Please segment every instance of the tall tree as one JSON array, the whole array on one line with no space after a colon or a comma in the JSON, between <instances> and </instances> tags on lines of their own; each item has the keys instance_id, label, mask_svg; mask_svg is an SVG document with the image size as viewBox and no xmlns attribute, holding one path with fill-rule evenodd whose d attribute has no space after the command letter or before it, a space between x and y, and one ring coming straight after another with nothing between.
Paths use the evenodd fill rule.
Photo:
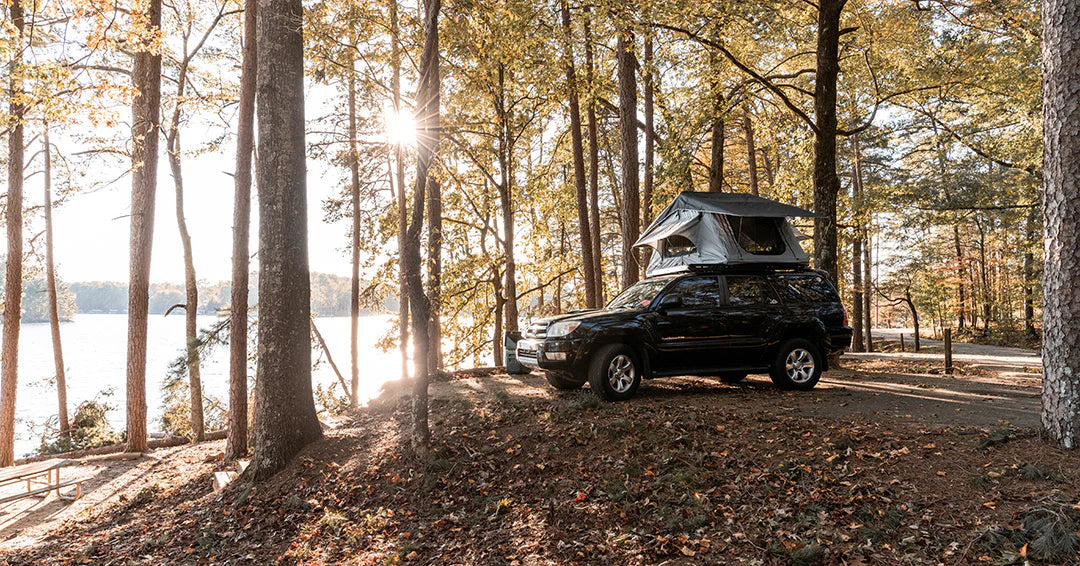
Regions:
<instances>
[{"instance_id":1,"label":"tall tree","mask_svg":"<svg viewBox=\"0 0 1080 566\"><path fill-rule=\"evenodd\" d=\"M574 62L572 24L568 0L562 0L560 3L566 76L575 187L583 277L585 282L585 301L587 309L600 307L597 297L595 266L593 256L592 231L589 218L589 207L581 117L579 102L577 81Z\"/></svg>"},{"instance_id":2,"label":"tall tree","mask_svg":"<svg viewBox=\"0 0 1080 566\"><path fill-rule=\"evenodd\" d=\"M61 435L70 436L70 429L67 406L66 378L60 329L60 319L58 309L57 287L55 269L52 202L52 155L48 124L45 124L43 135L44 181L44 205L46 250L46 287L48 298L48 307L53 349L54 365L58 399L58 422Z\"/></svg>"},{"instance_id":3,"label":"tall tree","mask_svg":"<svg viewBox=\"0 0 1080 566\"><path fill-rule=\"evenodd\" d=\"M395 140L394 151L394 161L397 205L398 209L398 250L400 271L399 276L399 340L401 359L401 375L403 379L409 376L409 294L404 269L404 259L408 221L407 212L408 208L405 183L405 167L401 140ZM391 42L391 87L395 117L402 112L401 87L401 53L398 11L398 0L389 0L389 7Z\"/></svg>"},{"instance_id":4,"label":"tall tree","mask_svg":"<svg viewBox=\"0 0 1080 566\"><path fill-rule=\"evenodd\" d=\"M17 44L9 68L9 105L12 123L8 140L8 187L6 209L7 235L7 254L3 313L4 317L0 382L0 466L11 466L14 462L14 437L19 341L22 310L23 212L24 144L24 124L25 106L22 99L21 64L21 52L24 33L24 13L20 0L13 0L9 6L9 14L16 31Z\"/></svg>"},{"instance_id":5,"label":"tall tree","mask_svg":"<svg viewBox=\"0 0 1080 566\"><path fill-rule=\"evenodd\" d=\"M724 170L725 123L726 101L719 79L719 69L718 56L714 53L710 53L711 86L712 112L709 176L708 192L723 192Z\"/></svg>"},{"instance_id":6,"label":"tall tree","mask_svg":"<svg viewBox=\"0 0 1080 566\"><path fill-rule=\"evenodd\" d=\"M254 147L254 131L257 59L257 22L258 0L244 0L242 65L241 72L236 159L234 182L234 211L230 333L229 337L230 365L229 422L226 449L226 460L233 460L246 456L248 451L248 331L250 210L251 206L252 158Z\"/></svg>"},{"instance_id":7,"label":"tall tree","mask_svg":"<svg viewBox=\"0 0 1080 566\"><path fill-rule=\"evenodd\" d=\"M593 271L594 275L595 295L598 306L605 303L604 290L599 203L599 140L595 90L594 51L591 29L591 18L589 8L586 7L583 25L586 74L586 82L589 92L587 98L587 131L589 142L589 184L588 182L590 242L593 247L592 255L594 264Z\"/></svg>"},{"instance_id":8,"label":"tall tree","mask_svg":"<svg viewBox=\"0 0 1080 566\"><path fill-rule=\"evenodd\" d=\"M1080 377L1076 370L1080 365L1080 291L1074 283L1080 276L1080 137L1075 136L1075 125L1080 122L1080 4L1077 0L1042 0L1043 39L1042 56L1043 70L1044 194L1045 250L1043 316L1043 351L1042 423L1049 436L1066 448L1075 448L1080 440Z\"/></svg>"},{"instance_id":9,"label":"tall tree","mask_svg":"<svg viewBox=\"0 0 1080 566\"><path fill-rule=\"evenodd\" d=\"M650 29L646 33L644 42L643 97L644 127L644 177L642 191L642 225L646 227L652 222L652 205L654 186L654 160L656 138L655 133L654 106L656 73L653 49L653 41L654 31Z\"/></svg>"},{"instance_id":10,"label":"tall tree","mask_svg":"<svg viewBox=\"0 0 1080 566\"><path fill-rule=\"evenodd\" d=\"M258 73L257 86L259 232L259 311L258 364L256 378L256 437L253 458L245 474L255 481L264 480L282 469L304 446L321 438L322 432L315 410L311 378L310 292L307 223L302 16L301 0L261 0L257 22Z\"/></svg>"},{"instance_id":11,"label":"tall tree","mask_svg":"<svg viewBox=\"0 0 1080 566\"><path fill-rule=\"evenodd\" d=\"M639 268L634 245L639 236L640 224L640 204L638 160L637 113L637 84L636 80L637 64L634 35L629 23L624 23L623 28L618 31L617 50L617 58L619 101L619 121L621 160L622 207L621 215L622 257L622 287L627 288L639 280Z\"/></svg>"},{"instance_id":12,"label":"tall tree","mask_svg":"<svg viewBox=\"0 0 1080 566\"><path fill-rule=\"evenodd\" d=\"M127 409L127 451L132 452L143 452L147 450L146 362L147 328L150 266L153 240L154 212L157 184L158 142L160 133L161 71L161 56L154 44L161 27L161 0L149 0L140 42L135 51L133 73L136 94L133 103L132 138L132 180L128 318L127 383L126 399Z\"/></svg>"},{"instance_id":13,"label":"tall tree","mask_svg":"<svg viewBox=\"0 0 1080 566\"><path fill-rule=\"evenodd\" d=\"M415 346L414 365L415 372L412 411L413 424L411 440L414 449L422 457L426 457L430 436L428 425L428 394L430 349L428 324L430 319L429 298L425 295L421 272L420 252L424 213L424 198L428 194L427 185L440 139L440 84L438 23L441 0L424 0L424 41L420 61L420 81L417 92L417 120L418 130L417 175L410 221L407 232L404 262L405 275L410 296L413 341Z\"/></svg>"},{"instance_id":14,"label":"tall tree","mask_svg":"<svg viewBox=\"0 0 1080 566\"><path fill-rule=\"evenodd\" d=\"M352 220L351 237L351 245L352 265L350 299L350 375L351 379L350 406L355 410L359 405L359 341L361 234L361 196L359 155L357 145L357 116L355 56L350 50L347 82L348 96L348 159L350 174L350 195ZM355 37L350 38L355 45Z\"/></svg>"},{"instance_id":15,"label":"tall tree","mask_svg":"<svg viewBox=\"0 0 1080 566\"><path fill-rule=\"evenodd\" d=\"M747 169L751 195L758 196L760 192L759 187L755 141L755 136L753 122L750 113L748 102L743 109L743 127L746 141L747 159Z\"/></svg>"},{"instance_id":16,"label":"tall tree","mask_svg":"<svg viewBox=\"0 0 1080 566\"><path fill-rule=\"evenodd\" d=\"M816 268L825 272L834 283L838 282L836 208L840 185L836 170L836 139L838 128L836 104L837 96L837 79L840 68L839 57L840 17L847 0L823 0L818 3L817 58L814 97L815 122L816 126L814 148L814 211L818 216L814 218L814 263Z\"/></svg>"}]
</instances>

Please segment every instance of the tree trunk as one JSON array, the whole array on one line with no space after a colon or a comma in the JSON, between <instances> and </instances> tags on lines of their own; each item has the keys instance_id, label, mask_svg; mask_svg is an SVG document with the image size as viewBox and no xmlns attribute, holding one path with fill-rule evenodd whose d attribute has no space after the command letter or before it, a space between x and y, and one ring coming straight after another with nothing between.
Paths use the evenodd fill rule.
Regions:
<instances>
[{"instance_id":1,"label":"tree trunk","mask_svg":"<svg viewBox=\"0 0 1080 566\"><path fill-rule=\"evenodd\" d=\"M403 152L400 140L394 144L394 157L398 214L398 249L400 270L399 277L399 340L401 360L401 375L403 379L409 377L409 294L403 265L405 250L406 234L408 223ZM401 112L401 57L397 0L389 0L390 23L391 27L391 65L392 69L391 86L395 115Z\"/></svg>"},{"instance_id":2,"label":"tree trunk","mask_svg":"<svg viewBox=\"0 0 1080 566\"><path fill-rule=\"evenodd\" d=\"M256 37L257 29L257 0L245 0L244 27L244 40L240 88L236 162L234 182L234 211L230 335L229 349L230 355L229 421L225 458L229 461L245 457L248 452L248 362L247 358L248 346L249 254L252 159L254 143L254 111L257 61Z\"/></svg>"},{"instance_id":3,"label":"tree trunk","mask_svg":"<svg viewBox=\"0 0 1080 566\"><path fill-rule=\"evenodd\" d=\"M70 429L67 406L66 377L63 356L59 321L54 250L51 171L51 147L49 135L48 124L45 124L43 133L44 181L44 204L46 251L46 271L48 304L58 400L58 420L60 435L70 436Z\"/></svg>"},{"instance_id":4,"label":"tree trunk","mask_svg":"<svg viewBox=\"0 0 1080 566\"><path fill-rule=\"evenodd\" d=\"M417 177L414 192L411 218L407 231L404 264L410 298L413 337L416 349L414 357L415 373L412 412L413 425L410 441L418 456L425 459L430 442L430 432L428 426L428 395L430 350L429 335L430 308L428 298L424 292L421 270L421 234L425 212L424 205L430 171L440 139L440 83L438 18L441 0L424 0L424 42L420 62L420 83L417 91L418 127Z\"/></svg>"},{"instance_id":5,"label":"tree trunk","mask_svg":"<svg viewBox=\"0 0 1080 566\"><path fill-rule=\"evenodd\" d=\"M354 411L359 405L358 391L359 387L359 343L360 277L360 248L361 242L360 193L359 158L357 147L356 86L355 75L355 58L350 54L348 84L348 117L350 188L352 223L351 249L352 253L350 307L350 381L351 385L350 398L350 406Z\"/></svg>"},{"instance_id":6,"label":"tree trunk","mask_svg":"<svg viewBox=\"0 0 1080 566\"><path fill-rule=\"evenodd\" d=\"M593 257L592 230L589 219L589 206L581 118L578 97L578 92L572 45L572 28L568 0L562 0L560 4L562 22L564 33L563 38L571 135L579 234L581 245L581 258L584 280L586 308L596 308L600 306L597 299L596 276L594 272L595 264Z\"/></svg>"},{"instance_id":7,"label":"tree trunk","mask_svg":"<svg viewBox=\"0 0 1080 566\"><path fill-rule=\"evenodd\" d=\"M152 249L157 176L160 105L161 56L145 50L135 52L133 73L136 95L133 101L132 185L128 319L127 376L126 404L127 408L127 452L145 452L147 448L147 414L145 382L149 280ZM158 33L161 21L161 0L149 0L145 33Z\"/></svg>"},{"instance_id":8,"label":"tree trunk","mask_svg":"<svg viewBox=\"0 0 1080 566\"><path fill-rule=\"evenodd\" d=\"M904 300L908 307L912 316L914 336L913 335L914 345L914 352L920 352L920 328L918 312L913 302L909 288L905 290L905 295Z\"/></svg>"},{"instance_id":9,"label":"tree trunk","mask_svg":"<svg viewBox=\"0 0 1080 566\"><path fill-rule=\"evenodd\" d=\"M19 0L15 0L9 5L11 19L17 29L18 39L16 54L10 65L10 78L9 101L12 125L9 135L8 186L6 213L8 247L7 252L3 316L2 359L0 373L0 458L0 466L11 466L14 462L14 436L19 342L21 326L23 239L24 123L25 106L21 99L21 80L16 77L20 62L24 23L23 10Z\"/></svg>"},{"instance_id":10,"label":"tree trunk","mask_svg":"<svg viewBox=\"0 0 1080 566\"><path fill-rule=\"evenodd\" d=\"M1032 337L1037 336L1034 324L1034 289L1035 283L1034 265L1035 261L1032 249L1036 237L1035 228L1035 211L1033 208L1028 214L1025 223L1023 265L1023 302L1024 324L1025 333Z\"/></svg>"},{"instance_id":11,"label":"tree trunk","mask_svg":"<svg viewBox=\"0 0 1080 566\"><path fill-rule=\"evenodd\" d=\"M958 281L958 305L957 322L959 330L965 328L966 308L967 301L966 294L966 270L965 261L961 244L959 226L959 219L953 224L953 231L957 265Z\"/></svg>"},{"instance_id":12,"label":"tree trunk","mask_svg":"<svg viewBox=\"0 0 1080 566\"><path fill-rule=\"evenodd\" d=\"M644 90L643 94L644 102L645 130L644 177L642 195L642 226L647 227L652 223L652 206L654 186L654 162L655 144L654 119L654 94L656 75L654 71L653 38L651 31L645 38L644 53ZM648 258L642 262L642 277L646 274Z\"/></svg>"},{"instance_id":13,"label":"tree trunk","mask_svg":"<svg viewBox=\"0 0 1080 566\"><path fill-rule=\"evenodd\" d=\"M191 425L195 441L200 441L204 438L203 408L197 330L198 289L193 259L192 243L184 212L184 192L181 154L180 127L182 103L186 88L188 67L190 56L187 52L187 43L185 38L184 45L184 58L180 63L177 82L176 100L167 135L167 155L175 190L175 210L180 239L182 244L185 278L185 342L187 366L189 381Z\"/></svg>"},{"instance_id":14,"label":"tree trunk","mask_svg":"<svg viewBox=\"0 0 1080 566\"><path fill-rule=\"evenodd\" d=\"M1075 125L1080 123L1080 23L1080 4L1072 0L1043 0L1043 37L1042 60L1043 65L1044 211L1044 257L1042 422L1047 433L1063 447L1074 449L1080 436L1080 348L1080 290L1075 283L1080 277L1080 139L1075 134Z\"/></svg>"},{"instance_id":15,"label":"tree trunk","mask_svg":"<svg viewBox=\"0 0 1080 566\"><path fill-rule=\"evenodd\" d=\"M839 71L839 51L840 19L846 0L822 0L819 4L817 47L817 61L814 102L816 127L814 165L814 212L822 217L814 218L814 262L817 269L823 270L834 283L838 283L837 258L837 224L836 219L837 197L840 186L836 171L836 148L837 124L836 102L837 98L837 78Z\"/></svg>"},{"instance_id":16,"label":"tree trunk","mask_svg":"<svg viewBox=\"0 0 1080 566\"><path fill-rule=\"evenodd\" d=\"M852 352L865 352L865 345L863 333L863 303L864 299L863 278L863 238L864 230L862 224L861 156L859 152L858 137L854 135L852 142L854 157L854 165L852 169L852 200L854 235L852 246L852 282L853 298L852 319L853 335Z\"/></svg>"},{"instance_id":17,"label":"tree trunk","mask_svg":"<svg viewBox=\"0 0 1080 566\"><path fill-rule=\"evenodd\" d=\"M429 369L432 373L442 370L441 331L440 309L441 305L441 283L442 217L441 184L437 178L430 176L427 186L427 205L428 227L427 254L428 269L427 294L429 298L430 309L429 322Z\"/></svg>"},{"instance_id":18,"label":"tree trunk","mask_svg":"<svg viewBox=\"0 0 1080 566\"><path fill-rule=\"evenodd\" d=\"M640 224L640 209L638 159L636 61L634 36L630 27L618 31L617 51L618 73L620 145L621 152L622 216L621 232L622 240L622 287L627 288L639 280L639 266L634 245L639 236Z\"/></svg>"},{"instance_id":19,"label":"tree trunk","mask_svg":"<svg viewBox=\"0 0 1080 566\"><path fill-rule=\"evenodd\" d=\"M864 225L863 232L864 236L863 241L863 250L865 255L863 263L864 274L863 275L863 284L864 288L863 293L864 304L863 309L863 325L865 333L865 352L874 352L873 344L871 312L873 292L872 265L872 247L868 229Z\"/></svg>"},{"instance_id":20,"label":"tree trunk","mask_svg":"<svg viewBox=\"0 0 1080 566\"><path fill-rule=\"evenodd\" d=\"M252 461L245 474L255 481L262 481L277 473L305 446L321 438L323 433L315 411L311 379L310 289L308 255L303 67L302 8L300 0L261 0L257 42L259 69L257 74L259 230L259 327L256 387L256 441Z\"/></svg>"},{"instance_id":21,"label":"tree trunk","mask_svg":"<svg viewBox=\"0 0 1080 566\"><path fill-rule=\"evenodd\" d=\"M505 67L500 65L498 72L498 90L494 101L495 111L499 123L498 144L498 158L500 173L499 193L503 227L503 236L505 260L505 332L516 332L518 328L518 315L516 287L515 235L513 201L513 153L510 117L506 104Z\"/></svg>"},{"instance_id":22,"label":"tree trunk","mask_svg":"<svg viewBox=\"0 0 1080 566\"><path fill-rule=\"evenodd\" d=\"M589 90L587 101L587 130L589 141L589 212L590 242L593 247L592 253L595 294L597 305L601 306L605 304L601 243L601 232L598 197L599 161L599 148L598 127L595 98L593 94L594 82L593 47L590 22L589 8L586 6L584 24L586 73L586 80Z\"/></svg>"},{"instance_id":23,"label":"tree trunk","mask_svg":"<svg viewBox=\"0 0 1080 566\"><path fill-rule=\"evenodd\" d=\"M717 115L714 119L711 129L711 142L710 157L709 180L709 192L723 192L725 128L725 123L722 115ZM722 96L718 94L718 101L714 106L714 112L718 113L722 111Z\"/></svg>"},{"instance_id":24,"label":"tree trunk","mask_svg":"<svg viewBox=\"0 0 1080 566\"><path fill-rule=\"evenodd\" d=\"M504 365L505 361L503 347L504 349L503 314L505 301L502 292L502 277L496 266L492 266L493 276L492 282L493 288L493 296L495 297L494 322L493 352L494 356L494 366L498 367Z\"/></svg>"},{"instance_id":25,"label":"tree trunk","mask_svg":"<svg viewBox=\"0 0 1080 566\"><path fill-rule=\"evenodd\" d=\"M751 194L755 196L759 196L759 186L756 155L755 138L753 124L749 110L749 105L745 105L743 111L743 123L746 139L748 174Z\"/></svg>"}]
</instances>

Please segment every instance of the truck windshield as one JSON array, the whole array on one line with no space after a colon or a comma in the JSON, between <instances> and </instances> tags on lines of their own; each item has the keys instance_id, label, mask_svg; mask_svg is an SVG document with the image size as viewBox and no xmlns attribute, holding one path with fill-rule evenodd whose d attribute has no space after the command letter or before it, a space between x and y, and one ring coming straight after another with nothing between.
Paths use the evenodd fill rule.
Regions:
<instances>
[{"instance_id":1,"label":"truck windshield","mask_svg":"<svg viewBox=\"0 0 1080 566\"><path fill-rule=\"evenodd\" d=\"M609 310L626 309L638 309L647 308L660 292L671 280L671 278L663 278L661 279L653 279L642 281L626 289L609 303L606 308Z\"/></svg>"}]
</instances>

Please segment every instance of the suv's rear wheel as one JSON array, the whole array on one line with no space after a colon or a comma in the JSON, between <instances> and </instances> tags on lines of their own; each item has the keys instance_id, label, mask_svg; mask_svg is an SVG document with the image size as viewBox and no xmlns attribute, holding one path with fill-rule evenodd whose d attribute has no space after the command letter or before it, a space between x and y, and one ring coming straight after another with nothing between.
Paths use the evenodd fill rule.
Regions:
<instances>
[{"instance_id":1,"label":"suv's rear wheel","mask_svg":"<svg viewBox=\"0 0 1080 566\"><path fill-rule=\"evenodd\" d=\"M630 347L620 344L611 344L602 347L593 355L589 365L588 380L594 393L604 399L611 401L619 401L628 399L636 393L641 381L641 364L637 355Z\"/></svg>"},{"instance_id":2,"label":"suv's rear wheel","mask_svg":"<svg viewBox=\"0 0 1080 566\"><path fill-rule=\"evenodd\" d=\"M586 383L587 379L568 372L545 371L544 375L549 384L560 390L573 390L580 389Z\"/></svg>"},{"instance_id":3,"label":"suv's rear wheel","mask_svg":"<svg viewBox=\"0 0 1080 566\"><path fill-rule=\"evenodd\" d=\"M818 348L808 340L802 339L792 339L782 344L778 350L770 371L770 377L777 386L787 389L808 390L813 389L820 379L823 359Z\"/></svg>"}]
</instances>

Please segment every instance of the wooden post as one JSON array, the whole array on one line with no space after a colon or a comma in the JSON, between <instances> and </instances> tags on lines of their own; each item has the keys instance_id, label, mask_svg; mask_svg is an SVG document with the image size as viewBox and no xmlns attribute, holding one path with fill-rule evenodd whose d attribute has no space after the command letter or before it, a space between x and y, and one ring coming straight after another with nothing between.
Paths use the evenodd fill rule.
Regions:
<instances>
[{"instance_id":1,"label":"wooden post","mask_svg":"<svg viewBox=\"0 0 1080 566\"><path fill-rule=\"evenodd\" d=\"M905 352L906 351L905 346L904 336L901 332L900 337L900 346L901 352Z\"/></svg>"},{"instance_id":2,"label":"wooden post","mask_svg":"<svg viewBox=\"0 0 1080 566\"><path fill-rule=\"evenodd\" d=\"M952 341L951 328L944 328L944 345L945 367L945 373L948 375L953 375Z\"/></svg>"}]
</instances>

